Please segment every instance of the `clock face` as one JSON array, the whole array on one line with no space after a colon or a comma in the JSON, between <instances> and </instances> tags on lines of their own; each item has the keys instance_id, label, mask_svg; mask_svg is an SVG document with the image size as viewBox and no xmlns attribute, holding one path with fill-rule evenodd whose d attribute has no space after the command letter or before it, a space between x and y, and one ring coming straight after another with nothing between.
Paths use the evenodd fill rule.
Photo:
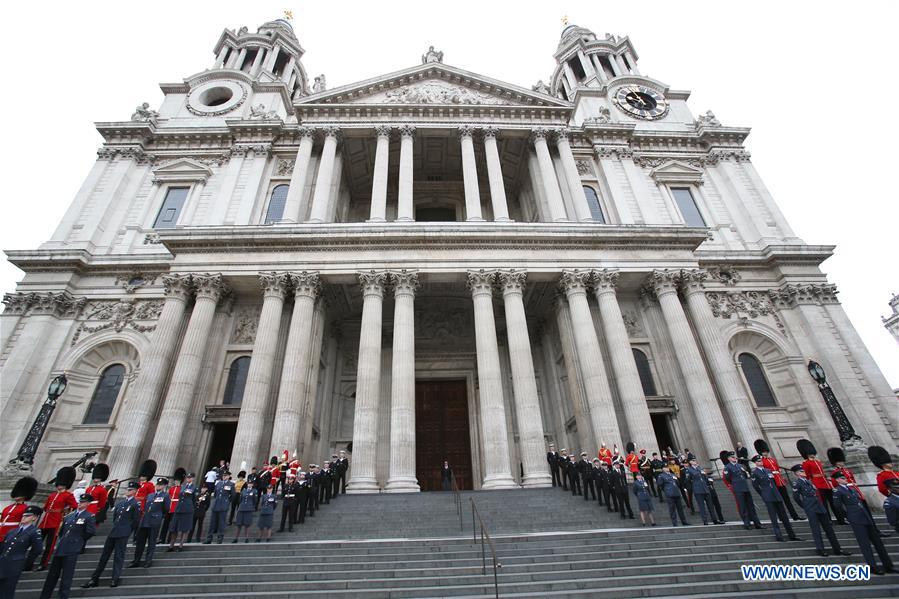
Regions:
<instances>
[{"instance_id":1,"label":"clock face","mask_svg":"<svg viewBox=\"0 0 899 599\"><path fill-rule=\"evenodd\" d=\"M616 91L613 100L618 108L634 117L649 120L655 120L661 118L667 113L669 104L662 94L650 88L635 84L621 87Z\"/></svg>"}]
</instances>

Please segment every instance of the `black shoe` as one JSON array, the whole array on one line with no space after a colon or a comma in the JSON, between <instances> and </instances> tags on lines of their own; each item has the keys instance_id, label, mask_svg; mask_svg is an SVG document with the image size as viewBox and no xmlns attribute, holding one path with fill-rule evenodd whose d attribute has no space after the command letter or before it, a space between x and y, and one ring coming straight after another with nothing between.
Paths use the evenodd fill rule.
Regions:
<instances>
[{"instance_id":1,"label":"black shoe","mask_svg":"<svg viewBox=\"0 0 899 599\"><path fill-rule=\"evenodd\" d=\"M232 544L234 544L238 543L238 538L237 540L236 538L232 540Z\"/></svg>"},{"instance_id":2,"label":"black shoe","mask_svg":"<svg viewBox=\"0 0 899 599\"><path fill-rule=\"evenodd\" d=\"M113 588L118 587L120 583L118 579L113 579L110 584L110 587Z\"/></svg>"},{"instance_id":3,"label":"black shoe","mask_svg":"<svg viewBox=\"0 0 899 599\"><path fill-rule=\"evenodd\" d=\"M883 570L887 573L895 574L898 571L893 567L888 567L890 568L886 568Z\"/></svg>"},{"instance_id":4,"label":"black shoe","mask_svg":"<svg viewBox=\"0 0 899 599\"><path fill-rule=\"evenodd\" d=\"M806 520L806 518L802 516L798 516L798 515L792 519L795 521L802 521Z\"/></svg>"},{"instance_id":5,"label":"black shoe","mask_svg":"<svg viewBox=\"0 0 899 599\"><path fill-rule=\"evenodd\" d=\"M685 526L689 526L692 525L688 522L685 521L681 523L683 524L681 525Z\"/></svg>"},{"instance_id":6,"label":"black shoe","mask_svg":"<svg viewBox=\"0 0 899 599\"><path fill-rule=\"evenodd\" d=\"M138 567L142 564L141 563L140 561L133 561L132 563L127 566L127 568L133 568Z\"/></svg>"},{"instance_id":7,"label":"black shoe","mask_svg":"<svg viewBox=\"0 0 899 599\"><path fill-rule=\"evenodd\" d=\"M281 533L285 531L285 529L284 528L280 528L276 531L280 533Z\"/></svg>"},{"instance_id":8,"label":"black shoe","mask_svg":"<svg viewBox=\"0 0 899 599\"><path fill-rule=\"evenodd\" d=\"M272 540L269 538L268 538L264 541L269 542Z\"/></svg>"},{"instance_id":9,"label":"black shoe","mask_svg":"<svg viewBox=\"0 0 899 599\"><path fill-rule=\"evenodd\" d=\"M792 541L800 541L804 540L800 537L793 535L795 536L790 537L789 540Z\"/></svg>"},{"instance_id":10,"label":"black shoe","mask_svg":"<svg viewBox=\"0 0 899 599\"><path fill-rule=\"evenodd\" d=\"M250 542L250 539L249 538L245 538L245 544Z\"/></svg>"},{"instance_id":11,"label":"black shoe","mask_svg":"<svg viewBox=\"0 0 899 599\"><path fill-rule=\"evenodd\" d=\"M152 560L149 560L145 562L143 567L145 568L149 568L151 567L153 563Z\"/></svg>"},{"instance_id":12,"label":"black shoe","mask_svg":"<svg viewBox=\"0 0 899 599\"><path fill-rule=\"evenodd\" d=\"M878 567L875 567L871 568L871 573L877 575L883 575L885 574L884 570Z\"/></svg>"},{"instance_id":13,"label":"black shoe","mask_svg":"<svg viewBox=\"0 0 899 599\"><path fill-rule=\"evenodd\" d=\"M166 549L166 552L172 552L176 551L175 547L171 546Z\"/></svg>"},{"instance_id":14,"label":"black shoe","mask_svg":"<svg viewBox=\"0 0 899 599\"><path fill-rule=\"evenodd\" d=\"M96 579L92 578L87 582L80 586L85 589L97 587L99 586L99 581Z\"/></svg>"},{"instance_id":15,"label":"black shoe","mask_svg":"<svg viewBox=\"0 0 899 599\"><path fill-rule=\"evenodd\" d=\"M652 521L651 526L655 526L657 525L654 521L653 523Z\"/></svg>"},{"instance_id":16,"label":"black shoe","mask_svg":"<svg viewBox=\"0 0 899 599\"><path fill-rule=\"evenodd\" d=\"M782 538L783 537L779 537L775 539L777 540L775 541L780 542L786 542L786 539Z\"/></svg>"},{"instance_id":17,"label":"black shoe","mask_svg":"<svg viewBox=\"0 0 899 599\"><path fill-rule=\"evenodd\" d=\"M818 551L816 552L819 556L824 557L828 557L829 555L829 553L825 551Z\"/></svg>"},{"instance_id":18,"label":"black shoe","mask_svg":"<svg viewBox=\"0 0 899 599\"><path fill-rule=\"evenodd\" d=\"M205 542L204 540L202 544L210 544L213 542L210 540L206 540Z\"/></svg>"},{"instance_id":19,"label":"black shoe","mask_svg":"<svg viewBox=\"0 0 899 599\"><path fill-rule=\"evenodd\" d=\"M753 527L758 530L762 530L765 528L762 526L757 524Z\"/></svg>"},{"instance_id":20,"label":"black shoe","mask_svg":"<svg viewBox=\"0 0 899 599\"><path fill-rule=\"evenodd\" d=\"M841 525L845 526L847 523L843 520L837 520L836 523L837 525Z\"/></svg>"},{"instance_id":21,"label":"black shoe","mask_svg":"<svg viewBox=\"0 0 899 599\"><path fill-rule=\"evenodd\" d=\"M879 531L878 532L879 536L882 538L887 538L891 536L891 534L887 532Z\"/></svg>"},{"instance_id":22,"label":"black shoe","mask_svg":"<svg viewBox=\"0 0 899 599\"><path fill-rule=\"evenodd\" d=\"M847 556L851 556L852 554L853 553L843 550L841 550L837 552L839 555Z\"/></svg>"},{"instance_id":23,"label":"black shoe","mask_svg":"<svg viewBox=\"0 0 899 599\"><path fill-rule=\"evenodd\" d=\"M705 526L707 526L710 524L707 522L703 522L704 527Z\"/></svg>"}]
</instances>

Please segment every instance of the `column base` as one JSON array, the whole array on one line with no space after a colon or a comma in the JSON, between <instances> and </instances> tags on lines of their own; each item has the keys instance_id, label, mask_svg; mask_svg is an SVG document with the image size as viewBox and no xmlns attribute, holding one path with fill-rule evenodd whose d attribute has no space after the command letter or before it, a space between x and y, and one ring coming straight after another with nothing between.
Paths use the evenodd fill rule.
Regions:
<instances>
[{"instance_id":1,"label":"column base","mask_svg":"<svg viewBox=\"0 0 899 599\"><path fill-rule=\"evenodd\" d=\"M595 223L597 222L596 219L592 218L586 218L582 219L581 218L579 222L584 223Z\"/></svg>"},{"instance_id":2,"label":"column base","mask_svg":"<svg viewBox=\"0 0 899 599\"><path fill-rule=\"evenodd\" d=\"M495 217L494 222L503 223L510 223L515 222L515 221L508 217L499 217L501 218L496 218Z\"/></svg>"},{"instance_id":3,"label":"column base","mask_svg":"<svg viewBox=\"0 0 899 599\"><path fill-rule=\"evenodd\" d=\"M309 224L320 224L324 222L322 219L315 218L313 219L309 219L304 223Z\"/></svg>"},{"instance_id":4,"label":"column base","mask_svg":"<svg viewBox=\"0 0 899 599\"><path fill-rule=\"evenodd\" d=\"M417 480L418 479L405 477L403 478L389 479L384 490L385 493L416 493L421 491L420 486Z\"/></svg>"},{"instance_id":5,"label":"column base","mask_svg":"<svg viewBox=\"0 0 899 599\"><path fill-rule=\"evenodd\" d=\"M552 221L554 222L567 223L572 222L570 219L566 218L557 218Z\"/></svg>"},{"instance_id":6,"label":"column base","mask_svg":"<svg viewBox=\"0 0 899 599\"><path fill-rule=\"evenodd\" d=\"M378 218L372 218L365 221L367 223L382 223L386 222L386 219L381 217L376 217Z\"/></svg>"},{"instance_id":7,"label":"column base","mask_svg":"<svg viewBox=\"0 0 899 599\"><path fill-rule=\"evenodd\" d=\"M522 488L531 488L552 487L552 477L547 473L536 473L531 475L526 474L522 480Z\"/></svg>"},{"instance_id":8,"label":"column base","mask_svg":"<svg viewBox=\"0 0 899 599\"><path fill-rule=\"evenodd\" d=\"M484 218L480 217L469 217L471 218L466 218L466 222L484 222Z\"/></svg>"},{"instance_id":9,"label":"column base","mask_svg":"<svg viewBox=\"0 0 899 599\"><path fill-rule=\"evenodd\" d=\"M410 217L399 217L394 221L397 222L414 222L414 219Z\"/></svg>"},{"instance_id":10,"label":"column base","mask_svg":"<svg viewBox=\"0 0 899 599\"><path fill-rule=\"evenodd\" d=\"M484 480L481 489L485 490L512 489L521 488L510 475L506 474L504 475L498 475Z\"/></svg>"},{"instance_id":11,"label":"column base","mask_svg":"<svg viewBox=\"0 0 899 599\"><path fill-rule=\"evenodd\" d=\"M347 485L347 494L370 494L379 493L380 489L376 480L372 478L373 479L351 479Z\"/></svg>"}]
</instances>

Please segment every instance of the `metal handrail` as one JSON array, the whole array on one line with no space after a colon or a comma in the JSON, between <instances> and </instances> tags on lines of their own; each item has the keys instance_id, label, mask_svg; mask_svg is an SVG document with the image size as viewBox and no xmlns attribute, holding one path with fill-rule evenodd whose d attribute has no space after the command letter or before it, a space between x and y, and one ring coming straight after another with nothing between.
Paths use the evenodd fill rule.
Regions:
<instances>
[{"instance_id":1,"label":"metal handrail","mask_svg":"<svg viewBox=\"0 0 899 599\"><path fill-rule=\"evenodd\" d=\"M460 533L464 532L463 517L462 499L460 491L456 482L455 475L451 473L451 487L453 495L455 508L459 517L460 527Z\"/></svg>"},{"instance_id":2,"label":"metal handrail","mask_svg":"<svg viewBox=\"0 0 899 599\"><path fill-rule=\"evenodd\" d=\"M477 531L476 524L480 525L482 553L482 574L486 576L486 547L484 543L485 539L490 547L492 556L494 580L495 597L499 598L498 581L498 570L503 565L498 561L495 546L477 509L473 498L469 497L472 509L473 537L473 542L477 544Z\"/></svg>"}]
</instances>

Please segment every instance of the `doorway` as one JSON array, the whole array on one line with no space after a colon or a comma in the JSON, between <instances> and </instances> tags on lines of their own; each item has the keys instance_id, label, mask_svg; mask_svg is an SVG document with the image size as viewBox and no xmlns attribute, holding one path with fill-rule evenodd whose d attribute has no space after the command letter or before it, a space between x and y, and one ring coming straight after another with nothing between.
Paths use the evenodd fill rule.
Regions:
<instances>
[{"instance_id":1,"label":"doorway","mask_svg":"<svg viewBox=\"0 0 899 599\"><path fill-rule=\"evenodd\" d=\"M651 422L654 430L659 452L660 453L670 447L676 451L678 446L672 431L670 419L670 414L664 413L651 413Z\"/></svg>"},{"instance_id":2,"label":"doorway","mask_svg":"<svg viewBox=\"0 0 899 599\"><path fill-rule=\"evenodd\" d=\"M473 489L467 389L466 380L436 381L416 381L416 474L422 491L441 491L441 468L444 461L448 461L459 490Z\"/></svg>"},{"instance_id":3,"label":"doorway","mask_svg":"<svg viewBox=\"0 0 899 599\"><path fill-rule=\"evenodd\" d=\"M213 424L212 442L211 441L206 463L203 467L217 466L220 460L229 460L233 449L234 440L237 428L237 422L222 422Z\"/></svg>"}]
</instances>

